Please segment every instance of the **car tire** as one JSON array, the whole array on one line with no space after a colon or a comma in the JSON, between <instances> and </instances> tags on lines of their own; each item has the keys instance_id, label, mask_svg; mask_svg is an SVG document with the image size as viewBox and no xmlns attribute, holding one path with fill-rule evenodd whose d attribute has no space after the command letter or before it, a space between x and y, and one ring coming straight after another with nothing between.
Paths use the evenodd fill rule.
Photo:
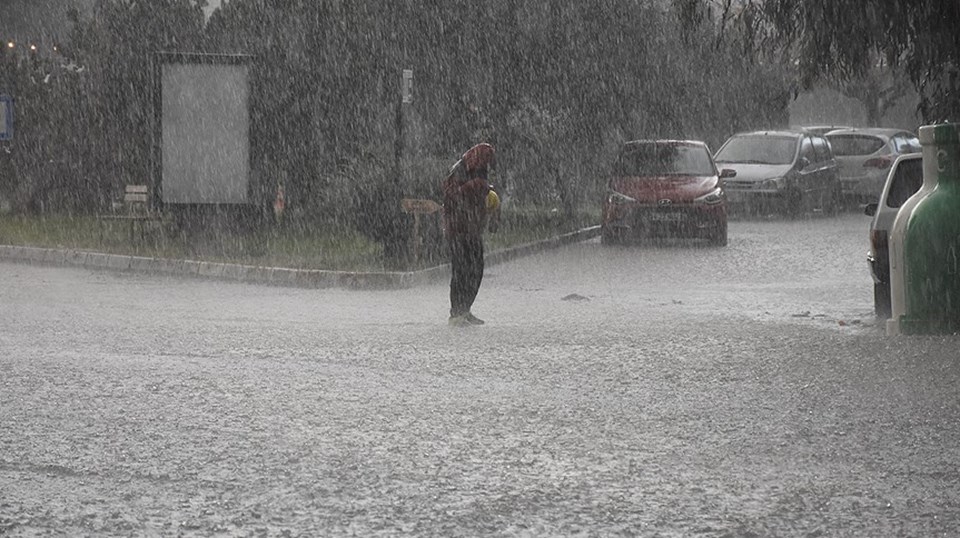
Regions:
<instances>
[{"instance_id":1,"label":"car tire","mask_svg":"<svg viewBox=\"0 0 960 538\"><path fill-rule=\"evenodd\" d=\"M708 237L708 240L711 245L719 247L725 247L728 243L728 230L727 223L725 220L718 223Z\"/></svg>"},{"instance_id":2,"label":"car tire","mask_svg":"<svg viewBox=\"0 0 960 538\"><path fill-rule=\"evenodd\" d=\"M874 283L874 294L875 314L878 319L882 320L889 319L892 313L891 296L890 287L888 283Z\"/></svg>"}]
</instances>

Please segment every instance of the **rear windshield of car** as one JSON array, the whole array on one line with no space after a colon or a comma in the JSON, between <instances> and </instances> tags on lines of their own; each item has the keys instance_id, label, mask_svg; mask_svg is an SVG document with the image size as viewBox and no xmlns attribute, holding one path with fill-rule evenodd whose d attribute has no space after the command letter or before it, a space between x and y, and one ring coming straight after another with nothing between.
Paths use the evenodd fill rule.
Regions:
<instances>
[{"instance_id":1,"label":"rear windshield of car","mask_svg":"<svg viewBox=\"0 0 960 538\"><path fill-rule=\"evenodd\" d=\"M885 143L883 139L874 136L848 134L844 135L827 135L833 149L834 155L839 156L848 156L869 155L874 153L883 147Z\"/></svg>"},{"instance_id":2,"label":"rear windshield of car","mask_svg":"<svg viewBox=\"0 0 960 538\"><path fill-rule=\"evenodd\" d=\"M709 153L705 147L700 146L648 144L630 146L621 153L617 163L616 174L623 177L632 177L678 175L706 176L715 174L715 168Z\"/></svg>"},{"instance_id":3,"label":"rear windshield of car","mask_svg":"<svg viewBox=\"0 0 960 538\"><path fill-rule=\"evenodd\" d=\"M904 202L919 190L923 183L922 170L922 159L902 160L897 167L889 189L886 203L889 208L900 208Z\"/></svg>"},{"instance_id":4,"label":"rear windshield of car","mask_svg":"<svg viewBox=\"0 0 960 538\"><path fill-rule=\"evenodd\" d=\"M797 139L792 137L778 136L742 136L731 138L718 153L715 158L716 162L782 165L792 163L796 153Z\"/></svg>"}]
</instances>

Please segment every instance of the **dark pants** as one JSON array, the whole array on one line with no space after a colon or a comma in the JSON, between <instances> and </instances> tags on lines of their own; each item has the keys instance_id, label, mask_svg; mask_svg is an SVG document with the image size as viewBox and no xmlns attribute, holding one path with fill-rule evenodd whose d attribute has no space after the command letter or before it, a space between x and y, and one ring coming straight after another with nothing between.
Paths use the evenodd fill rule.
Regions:
<instances>
[{"instance_id":1,"label":"dark pants","mask_svg":"<svg viewBox=\"0 0 960 538\"><path fill-rule=\"evenodd\" d=\"M450 316L459 316L469 312L474 302L479 290L483 276L484 266L482 237L478 234L455 234L450 238L449 243L451 258L452 276L450 286Z\"/></svg>"}]
</instances>

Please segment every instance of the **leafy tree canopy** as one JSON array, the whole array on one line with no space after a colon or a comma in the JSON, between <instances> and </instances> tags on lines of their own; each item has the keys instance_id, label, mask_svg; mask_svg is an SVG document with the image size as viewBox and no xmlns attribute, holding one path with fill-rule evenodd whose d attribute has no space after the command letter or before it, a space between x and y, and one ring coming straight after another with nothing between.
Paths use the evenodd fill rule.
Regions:
<instances>
[{"instance_id":1,"label":"leafy tree canopy","mask_svg":"<svg viewBox=\"0 0 960 538\"><path fill-rule=\"evenodd\" d=\"M905 72L920 95L921 100L920 111L925 121L960 120L960 101L957 97L960 86L960 3L956 0L842 0L818 2L803 0L749 0L738 7L741 20L749 20L758 37L754 42L759 49L784 54L796 65L800 79L806 87L821 79L855 80L864 78L880 62Z\"/></svg>"}]
</instances>

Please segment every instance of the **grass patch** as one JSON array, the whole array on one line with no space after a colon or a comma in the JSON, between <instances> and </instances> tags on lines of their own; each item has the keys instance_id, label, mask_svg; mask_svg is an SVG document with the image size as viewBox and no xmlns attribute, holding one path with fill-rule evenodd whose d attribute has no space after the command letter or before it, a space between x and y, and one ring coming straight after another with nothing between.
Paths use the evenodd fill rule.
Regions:
<instances>
[{"instance_id":1,"label":"grass patch","mask_svg":"<svg viewBox=\"0 0 960 538\"><path fill-rule=\"evenodd\" d=\"M500 230L496 233L486 235L485 240L486 251L491 252L524 244L575 231L599 223L599 213L581 213L573 219L566 218L555 210L536 208L525 208L521 209L505 210L501 218Z\"/></svg>"},{"instance_id":2,"label":"grass patch","mask_svg":"<svg viewBox=\"0 0 960 538\"><path fill-rule=\"evenodd\" d=\"M106 221L102 224L93 216L56 216L30 217L3 215L0 219L0 244L70 249L149 257L233 263L262 266L358 271L382 270L381 246L354 231L323 228L309 231L273 227L246 233L220 229L212 229L189 235L180 232L170 223L151 222L144 224L142 233L137 226L131 239L130 223L123 221Z\"/></svg>"},{"instance_id":3,"label":"grass patch","mask_svg":"<svg viewBox=\"0 0 960 538\"><path fill-rule=\"evenodd\" d=\"M246 232L215 227L186 234L168 222L145 222L142 232L137 226L131 238L130 222L110 221L101 224L94 216L32 216L0 215L0 244L70 249L149 257L235 263L246 265L353 271L381 271L385 269L380 244L352 229L330 224L271 226ZM573 220L564 219L555 211L534 209L505 210L498 233L486 235L487 252L492 252L566 233L599 222L595 215L583 215Z\"/></svg>"}]
</instances>

